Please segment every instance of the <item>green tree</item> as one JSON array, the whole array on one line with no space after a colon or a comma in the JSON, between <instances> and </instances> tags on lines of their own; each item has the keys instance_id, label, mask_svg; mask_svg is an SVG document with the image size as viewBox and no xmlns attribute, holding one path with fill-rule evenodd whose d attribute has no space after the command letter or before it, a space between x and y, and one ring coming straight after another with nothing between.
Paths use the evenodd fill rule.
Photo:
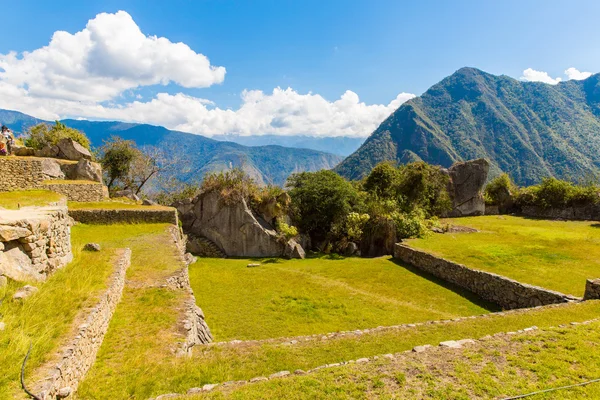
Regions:
<instances>
[{"instance_id":1,"label":"green tree","mask_svg":"<svg viewBox=\"0 0 600 400\"><path fill-rule=\"evenodd\" d=\"M26 134L25 145L39 150L49 145L50 146L56 145L61 139L66 138L72 139L87 149L90 150L90 142L85 133L73 128L67 126L56 120L54 125L50 125L46 123L40 123L30 128Z\"/></svg>"},{"instance_id":2,"label":"green tree","mask_svg":"<svg viewBox=\"0 0 600 400\"><path fill-rule=\"evenodd\" d=\"M360 201L359 193L352 184L334 172L327 169L315 172L304 172L291 175L288 179L287 184L290 189L289 194L292 200L291 209L294 223L301 231L310 235L314 240L319 241L325 239L335 224L343 223L350 212L354 210Z\"/></svg>"},{"instance_id":3,"label":"green tree","mask_svg":"<svg viewBox=\"0 0 600 400\"><path fill-rule=\"evenodd\" d=\"M135 146L134 142L130 140L125 140L117 136L112 136L107 140L106 140L100 150L101 157L100 161L103 167L104 171L108 178L108 188L112 189L117 180L122 180L126 178L130 172L131 166L139 151Z\"/></svg>"}]
</instances>

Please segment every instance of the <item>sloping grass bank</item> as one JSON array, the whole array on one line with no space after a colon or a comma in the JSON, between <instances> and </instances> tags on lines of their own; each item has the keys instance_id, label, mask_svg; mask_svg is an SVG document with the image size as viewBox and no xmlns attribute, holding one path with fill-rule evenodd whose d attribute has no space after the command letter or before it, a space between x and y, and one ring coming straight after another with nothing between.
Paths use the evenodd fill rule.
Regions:
<instances>
[{"instance_id":1,"label":"sloping grass bank","mask_svg":"<svg viewBox=\"0 0 600 400\"><path fill-rule=\"evenodd\" d=\"M64 200L64 196L57 193L45 190L29 190L25 191L0 192L0 207L8 209L18 209L19 207L36 206L46 206L50 204Z\"/></svg>"},{"instance_id":2,"label":"sloping grass bank","mask_svg":"<svg viewBox=\"0 0 600 400\"><path fill-rule=\"evenodd\" d=\"M452 224L468 226L481 230L477 233L458 233L436 234L424 239L418 239L407 241L409 245L465 265L469 267L503 275L518 281L581 297L584 293L586 279L600 277L600 224L596 222L576 221L558 221L540 220L510 216L483 216L448 220Z\"/></svg>"}]
</instances>

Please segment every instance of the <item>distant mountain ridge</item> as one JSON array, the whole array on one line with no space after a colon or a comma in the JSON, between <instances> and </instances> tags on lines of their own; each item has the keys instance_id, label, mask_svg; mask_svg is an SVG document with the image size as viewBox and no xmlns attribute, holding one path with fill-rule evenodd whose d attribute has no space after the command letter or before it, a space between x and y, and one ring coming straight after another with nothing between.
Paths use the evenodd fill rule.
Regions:
<instances>
[{"instance_id":1,"label":"distant mountain ridge","mask_svg":"<svg viewBox=\"0 0 600 400\"><path fill-rule=\"evenodd\" d=\"M429 89L422 95L403 104L378 127L359 149L337 166L335 170L346 178L355 179L363 177L379 162L389 160L403 163L418 160L447 167L457 161L485 157L491 162L491 177L505 171L518 183L523 185L537 183L541 178L549 176L573 180L600 177L600 73L580 81L572 80L553 85L536 82L524 82L505 76L497 76L472 68L462 68Z\"/></svg>"},{"instance_id":2,"label":"distant mountain ridge","mask_svg":"<svg viewBox=\"0 0 600 400\"><path fill-rule=\"evenodd\" d=\"M84 131L90 139L93 146L101 146L103 141L113 135L134 141L140 146L146 145L161 146L171 150L179 156L182 167L175 178L183 182L200 181L205 173L239 167L246 171L253 179L262 184L270 184L283 185L290 174L296 172L330 169L342 160L341 156L309 149L301 149L270 145L250 147L230 142L217 141L198 135L169 130L163 127L133 123L78 120L67 119L61 121L69 126ZM31 126L44 121L15 111L0 110L0 122L8 125L16 132L24 132Z\"/></svg>"}]
</instances>

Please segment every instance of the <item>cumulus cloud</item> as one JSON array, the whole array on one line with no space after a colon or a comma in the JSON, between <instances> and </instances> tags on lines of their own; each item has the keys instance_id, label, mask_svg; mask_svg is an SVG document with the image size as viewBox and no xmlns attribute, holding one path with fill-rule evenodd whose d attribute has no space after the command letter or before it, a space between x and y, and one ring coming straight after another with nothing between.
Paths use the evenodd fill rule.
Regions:
<instances>
[{"instance_id":1,"label":"cumulus cloud","mask_svg":"<svg viewBox=\"0 0 600 400\"><path fill-rule=\"evenodd\" d=\"M562 81L562 78L556 77L558 78L552 78L547 72L539 71L535 70L531 68L529 68L523 71L523 75L520 79L525 81L536 82L541 82L553 85L555 85Z\"/></svg>"},{"instance_id":2,"label":"cumulus cloud","mask_svg":"<svg viewBox=\"0 0 600 400\"><path fill-rule=\"evenodd\" d=\"M74 34L63 31L55 32L49 44L31 52L0 54L0 81L25 89L30 96L77 101L106 101L114 98L125 90L147 85L175 83L186 88L206 87L223 82L226 68L212 66L207 57L194 51L184 43L174 43L163 37L145 36L128 13L120 11L114 14L101 13L89 21L84 29Z\"/></svg>"},{"instance_id":3,"label":"cumulus cloud","mask_svg":"<svg viewBox=\"0 0 600 400\"><path fill-rule=\"evenodd\" d=\"M574 80L582 80L586 79L592 75L592 73L590 72L584 72L580 71L573 67L572 67L565 70L565 74L568 78L569 80L573 79Z\"/></svg>"},{"instance_id":4,"label":"cumulus cloud","mask_svg":"<svg viewBox=\"0 0 600 400\"><path fill-rule=\"evenodd\" d=\"M546 72L536 70L529 68L524 70L522 75L520 79L524 81L539 82L555 85L564 80L561 77L553 78ZM573 67L571 67L564 71L568 81L569 80L581 80L586 79L593 74L590 72L583 72Z\"/></svg>"},{"instance_id":5,"label":"cumulus cloud","mask_svg":"<svg viewBox=\"0 0 600 400\"><path fill-rule=\"evenodd\" d=\"M62 31L55 32L47 46L29 52L0 54L0 108L15 109L43 119L78 118L118 120L162 125L168 128L205 135L232 133L243 135L278 134L282 135L345 136L365 137L369 135L384 119L404 102L416 96L403 92L388 104L366 105L355 92L348 90L336 100L330 101L317 94L301 94L290 88L276 88L271 92L256 90L244 90L241 95L242 104L237 110L221 109L209 100L178 93L160 93L147 100L133 90L143 86L172 83L183 88L201 88L224 82L225 68L211 65L207 57L192 50L187 44L170 42L167 38L145 35L127 12L120 11L114 14L100 14L89 21L84 29L74 34Z\"/></svg>"}]
</instances>

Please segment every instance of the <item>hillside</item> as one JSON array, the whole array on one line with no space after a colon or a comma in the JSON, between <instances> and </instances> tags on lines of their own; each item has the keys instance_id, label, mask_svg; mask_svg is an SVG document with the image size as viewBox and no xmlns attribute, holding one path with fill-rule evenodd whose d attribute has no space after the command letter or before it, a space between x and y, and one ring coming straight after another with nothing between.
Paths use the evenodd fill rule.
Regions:
<instances>
[{"instance_id":1,"label":"hillside","mask_svg":"<svg viewBox=\"0 0 600 400\"><path fill-rule=\"evenodd\" d=\"M149 125L118 122L103 122L80 120L62 120L67 125L83 131L88 135L94 147L102 146L102 141L113 135L135 141L139 146L148 145L165 147L173 157L177 157L182 166L175 178L183 182L199 181L205 173L235 167L242 168L259 183L270 183L282 185L291 173L303 171L311 171L333 168L343 158L333 154L307 149L301 149L270 145L250 147L230 142L217 141L198 135L169 130L163 127ZM0 109L0 122L8 125L16 132L23 132L30 126L42 121L21 113Z\"/></svg>"},{"instance_id":2,"label":"hillside","mask_svg":"<svg viewBox=\"0 0 600 400\"><path fill-rule=\"evenodd\" d=\"M553 85L536 82L522 82L506 76L495 76L473 68L462 68L432 87L421 96L406 102L380 125L359 149L342 162L335 170L343 176L354 179L361 178L378 163L387 159L403 163L418 160L447 167L457 161L484 157L491 161L491 177L505 171L520 185L536 184L541 178L550 176L577 181L600 176L600 73L582 81L572 80Z\"/></svg>"}]
</instances>

